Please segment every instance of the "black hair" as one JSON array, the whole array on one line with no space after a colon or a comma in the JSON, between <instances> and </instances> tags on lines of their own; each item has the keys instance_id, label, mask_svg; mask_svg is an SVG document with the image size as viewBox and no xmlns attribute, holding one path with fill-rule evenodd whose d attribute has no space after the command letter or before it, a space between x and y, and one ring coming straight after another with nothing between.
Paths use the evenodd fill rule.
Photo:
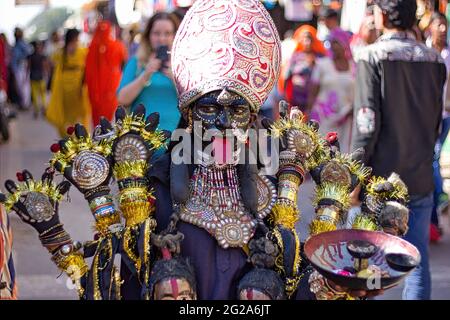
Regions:
<instances>
[{"instance_id":1,"label":"black hair","mask_svg":"<svg viewBox=\"0 0 450 320\"><path fill-rule=\"evenodd\" d=\"M156 261L152 269L150 277L150 284L149 282L151 296L155 293L153 292L154 288L157 283L166 279L171 278L185 279L189 284L193 290L196 290L196 281L194 268L192 264L189 259L184 258L180 257L174 257L168 260L162 259Z\"/></svg>"},{"instance_id":2,"label":"black hair","mask_svg":"<svg viewBox=\"0 0 450 320\"><path fill-rule=\"evenodd\" d=\"M63 63L65 66L67 51L68 44L69 44L75 40L79 35L80 33L78 29L72 28L74 29L68 29L65 34L65 38L63 50Z\"/></svg>"},{"instance_id":3,"label":"black hair","mask_svg":"<svg viewBox=\"0 0 450 320\"><path fill-rule=\"evenodd\" d=\"M14 30L14 36L16 40L17 41L23 39L23 30L21 28L17 27Z\"/></svg>"},{"instance_id":4,"label":"black hair","mask_svg":"<svg viewBox=\"0 0 450 320\"><path fill-rule=\"evenodd\" d=\"M324 10L322 16L326 18L336 18L337 20L338 16L338 12L335 10L330 8L326 8L328 9Z\"/></svg>"},{"instance_id":5,"label":"black hair","mask_svg":"<svg viewBox=\"0 0 450 320\"><path fill-rule=\"evenodd\" d=\"M240 281L238 285L238 296L241 291L248 289L255 289L267 295L273 300L285 300L286 298L284 290L284 284L279 274L273 270L262 268L254 268L243 277Z\"/></svg>"},{"instance_id":6,"label":"black hair","mask_svg":"<svg viewBox=\"0 0 450 320\"><path fill-rule=\"evenodd\" d=\"M65 46L64 44L65 48L69 43L73 41L78 37L80 33L78 29L72 28L74 29L68 29L65 34Z\"/></svg>"},{"instance_id":7,"label":"black hair","mask_svg":"<svg viewBox=\"0 0 450 320\"><path fill-rule=\"evenodd\" d=\"M387 21L385 21L385 27L390 29L395 28L402 30L407 30L412 29L416 21L416 15L417 7L416 0L374 0L374 2L383 12L387 17Z\"/></svg>"}]
</instances>

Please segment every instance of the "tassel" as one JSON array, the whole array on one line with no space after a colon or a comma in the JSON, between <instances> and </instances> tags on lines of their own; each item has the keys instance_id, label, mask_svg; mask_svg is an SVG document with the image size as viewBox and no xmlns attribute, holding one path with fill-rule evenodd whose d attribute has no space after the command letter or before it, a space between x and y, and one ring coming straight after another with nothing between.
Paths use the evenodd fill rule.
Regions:
<instances>
[{"instance_id":1,"label":"tassel","mask_svg":"<svg viewBox=\"0 0 450 320\"><path fill-rule=\"evenodd\" d=\"M379 228L376 223L373 219L367 216L361 215L357 215L359 216L356 216L352 223L352 229L358 229L362 230L375 231L379 230Z\"/></svg>"},{"instance_id":2,"label":"tassel","mask_svg":"<svg viewBox=\"0 0 450 320\"><path fill-rule=\"evenodd\" d=\"M312 220L309 226L310 234L311 235L315 235L324 232L333 231L337 229L336 225L333 223L329 221L323 221L315 219L313 220Z\"/></svg>"}]
</instances>

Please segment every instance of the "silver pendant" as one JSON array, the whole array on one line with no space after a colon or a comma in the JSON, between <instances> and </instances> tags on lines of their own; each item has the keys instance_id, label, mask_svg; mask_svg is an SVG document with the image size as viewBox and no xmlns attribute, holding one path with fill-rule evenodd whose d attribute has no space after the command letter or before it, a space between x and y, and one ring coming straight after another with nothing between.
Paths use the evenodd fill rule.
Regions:
<instances>
[{"instance_id":1,"label":"silver pendant","mask_svg":"<svg viewBox=\"0 0 450 320\"><path fill-rule=\"evenodd\" d=\"M217 227L215 232L215 236L217 240L221 247L225 248L232 247L242 247L248 243L250 239L253 234L253 226L255 225L254 221L245 223L235 219L230 218L228 219L221 220Z\"/></svg>"}]
</instances>

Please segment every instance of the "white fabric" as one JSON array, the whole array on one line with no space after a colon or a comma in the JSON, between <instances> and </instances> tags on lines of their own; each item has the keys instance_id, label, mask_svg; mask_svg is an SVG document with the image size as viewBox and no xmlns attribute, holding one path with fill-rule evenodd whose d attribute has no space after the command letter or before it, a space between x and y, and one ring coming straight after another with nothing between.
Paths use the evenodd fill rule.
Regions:
<instances>
[{"instance_id":1,"label":"white fabric","mask_svg":"<svg viewBox=\"0 0 450 320\"><path fill-rule=\"evenodd\" d=\"M334 63L330 58L326 57L317 60L316 65L312 74L312 81L320 86L320 91L313 107L311 115L317 114L319 116L320 132L323 134L333 131L337 132L342 152L350 152L351 131L352 123L351 115L352 115L355 86L355 82L354 65L350 62L351 66L349 71L343 72L336 70Z\"/></svg>"}]
</instances>

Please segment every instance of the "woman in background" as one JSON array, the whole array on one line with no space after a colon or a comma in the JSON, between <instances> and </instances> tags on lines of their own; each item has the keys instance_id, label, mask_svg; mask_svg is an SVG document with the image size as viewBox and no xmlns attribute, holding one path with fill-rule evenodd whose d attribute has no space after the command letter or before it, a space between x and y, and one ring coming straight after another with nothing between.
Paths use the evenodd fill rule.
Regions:
<instances>
[{"instance_id":1,"label":"woman in background","mask_svg":"<svg viewBox=\"0 0 450 320\"><path fill-rule=\"evenodd\" d=\"M311 76L317 59L326 55L326 50L322 43L316 36L317 32L314 27L308 25L304 25L296 30L293 37L297 44L294 52L288 64L287 70L284 72L283 87L284 95L286 99L291 105L298 106L303 113L307 106L311 83Z\"/></svg>"},{"instance_id":2,"label":"woman in background","mask_svg":"<svg viewBox=\"0 0 450 320\"><path fill-rule=\"evenodd\" d=\"M125 68L118 91L118 100L121 105L127 106L133 111L137 105L142 104L146 105L147 117L150 113L157 112L160 114L159 128L172 131L176 128L180 119L180 114L177 107L178 103L176 88L173 82L169 56L167 52L171 50L172 45L179 23L175 15L163 12L158 12L149 21L141 38L141 43L136 56L131 57Z\"/></svg>"},{"instance_id":3,"label":"woman in background","mask_svg":"<svg viewBox=\"0 0 450 320\"><path fill-rule=\"evenodd\" d=\"M324 134L331 131L337 132L339 139L342 152L350 152L352 121L353 103L355 87L355 68L350 47L350 34L337 27L331 32L329 37L330 45L330 56L318 59L311 77L312 85L309 97L308 108L310 111L310 118L316 120L320 123L320 131Z\"/></svg>"},{"instance_id":4,"label":"woman in background","mask_svg":"<svg viewBox=\"0 0 450 320\"><path fill-rule=\"evenodd\" d=\"M118 105L116 91L119 85L122 74L122 67L127 59L127 51L125 45L121 42L114 39L112 33L111 24L107 21L100 21L97 27L87 55L86 64L86 71L85 78L88 90L90 103L92 108L92 117L94 126L98 126L101 115L111 121Z\"/></svg>"},{"instance_id":5,"label":"woman in background","mask_svg":"<svg viewBox=\"0 0 450 320\"><path fill-rule=\"evenodd\" d=\"M50 102L46 114L48 119L57 129L61 137L65 136L67 127L79 122L89 128L91 114L89 102L87 95L87 90L84 84L84 75L87 50L79 46L78 39L79 31L75 29L70 29L66 31L64 47L55 53L53 60L55 64L55 68L52 83Z\"/></svg>"}]
</instances>

